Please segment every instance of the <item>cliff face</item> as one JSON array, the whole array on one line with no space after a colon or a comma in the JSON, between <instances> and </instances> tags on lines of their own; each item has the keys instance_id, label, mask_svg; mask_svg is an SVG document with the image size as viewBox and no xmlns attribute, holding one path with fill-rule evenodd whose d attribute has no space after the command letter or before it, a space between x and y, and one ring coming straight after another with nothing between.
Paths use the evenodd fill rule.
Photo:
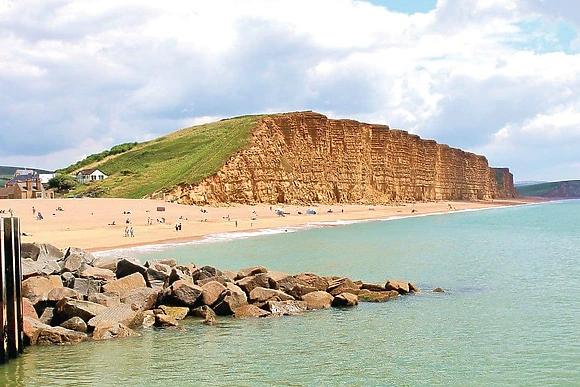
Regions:
<instances>
[{"instance_id":1,"label":"cliff face","mask_svg":"<svg viewBox=\"0 0 580 387\"><path fill-rule=\"evenodd\" d=\"M233 202L242 203L291 203L295 204L314 203L388 203L396 201L459 200L482 200L517 196L511 173L506 169L490 169L486 158L418 137L401 130L391 130L388 126L367 124L349 120L331 120L320 114L309 112L276 115L264 118L253 133L252 145L239 152L216 174L196 186L181 186L171 193L180 203L197 204Z\"/></svg>"}]
</instances>

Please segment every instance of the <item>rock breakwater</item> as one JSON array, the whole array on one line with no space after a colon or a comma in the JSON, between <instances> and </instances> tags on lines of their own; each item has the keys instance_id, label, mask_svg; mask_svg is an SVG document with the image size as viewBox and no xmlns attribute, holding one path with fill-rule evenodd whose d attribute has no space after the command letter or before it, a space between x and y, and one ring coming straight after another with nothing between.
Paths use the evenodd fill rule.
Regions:
<instances>
[{"instance_id":1,"label":"rock breakwater","mask_svg":"<svg viewBox=\"0 0 580 387\"><path fill-rule=\"evenodd\" d=\"M237 272L223 271L210 266L182 265L172 259L150 260L144 263L125 259L104 261L81 249L69 248L62 251L48 244L22 244L23 280L22 286L25 340L27 344L60 344L79 343L84 341L139 336L138 329L154 327L165 328L179 328L181 320L188 317L201 319L202 324L213 325L218 321L217 316L231 316L237 319L289 316L319 309L354 306L361 302L384 302L402 295L419 291L415 285L408 282L389 280L384 284L373 284L338 276L321 276L310 273L289 274L269 270L262 266L250 267Z\"/></svg>"}]
</instances>

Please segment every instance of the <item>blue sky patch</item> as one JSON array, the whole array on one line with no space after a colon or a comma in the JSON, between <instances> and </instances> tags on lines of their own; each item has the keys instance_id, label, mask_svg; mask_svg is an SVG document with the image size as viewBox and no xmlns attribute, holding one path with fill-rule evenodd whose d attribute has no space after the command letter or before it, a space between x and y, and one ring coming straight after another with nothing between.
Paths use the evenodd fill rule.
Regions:
<instances>
[{"instance_id":1,"label":"blue sky patch","mask_svg":"<svg viewBox=\"0 0 580 387\"><path fill-rule=\"evenodd\" d=\"M380 6L392 11L408 14L410 15L416 13L426 13L435 9L437 4L437 0L364 0L370 3Z\"/></svg>"},{"instance_id":2,"label":"blue sky patch","mask_svg":"<svg viewBox=\"0 0 580 387\"><path fill-rule=\"evenodd\" d=\"M530 50L536 53L541 54L553 52L563 52L569 54L577 53L579 50L572 48L572 43L578 36L578 32L572 24L561 19L555 22L544 22L538 19L517 23L516 26L521 30L521 36L516 40L511 42L511 45L519 49Z\"/></svg>"}]
</instances>

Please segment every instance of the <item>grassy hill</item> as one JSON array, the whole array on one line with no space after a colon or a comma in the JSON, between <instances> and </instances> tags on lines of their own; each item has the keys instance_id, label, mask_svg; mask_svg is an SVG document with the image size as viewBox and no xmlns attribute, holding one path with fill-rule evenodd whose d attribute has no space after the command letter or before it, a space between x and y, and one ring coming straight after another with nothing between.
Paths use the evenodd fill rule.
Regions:
<instances>
[{"instance_id":1,"label":"grassy hill","mask_svg":"<svg viewBox=\"0 0 580 387\"><path fill-rule=\"evenodd\" d=\"M7 182L13 178L14 174L14 172L18 169L30 169L34 170L39 173L44 174L52 173L52 171L45 170L41 169L31 168L20 167L4 166L0 166L0 187L4 187L6 183Z\"/></svg>"},{"instance_id":2,"label":"grassy hill","mask_svg":"<svg viewBox=\"0 0 580 387\"><path fill-rule=\"evenodd\" d=\"M195 184L218 171L230 157L249 144L252 132L262 115L239 117L187 128L172 133L148 142L138 144L126 152L108 156L102 160L91 164L81 163L84 168L98 168L110 177L105 180L78 187L73 193L104 197L141 198L153 193L167 191L180 184Z\"/></svg>"},{"instance_id":3,"label":"grassy hill","mask_svg":"<svg viewBox=\"0 0 580 387\"><path fill-rule=\"evenodd\" d=\"M520 186L517 189L521 196L530 196L554 198L580 198L580 180L573 180L569 181L562 181Z\"/></svg>"}]
</instances>

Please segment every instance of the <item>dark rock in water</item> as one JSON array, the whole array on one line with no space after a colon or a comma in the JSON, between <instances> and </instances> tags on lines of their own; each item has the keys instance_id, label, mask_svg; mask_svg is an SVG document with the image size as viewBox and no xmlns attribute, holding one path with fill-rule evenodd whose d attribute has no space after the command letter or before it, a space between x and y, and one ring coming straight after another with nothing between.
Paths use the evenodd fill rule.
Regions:
<instances>
[{"instance_id":1,"label":"dark rock in water","mask_svg":"<svg viewBox=\"0 0 580 387\"><path fill-rule=\"evenodd\" d=\"M444 289L443 289L439 287L436 288L432 291L434 292L443 293L445 292Z\"/></svg>"},{"instance_id":2,"label":"dark rock in water","mask_svg":"<svg viewBox=\"0 0 580 387\"><path fill-rule=\"evenodd\" d=\"M238 319L253 318L257 318L267 316L271 313L254 305L247 304L241 306L234 311L233 316Z\"/></svg>"},{"instance_id":3,"label":"dark rock in water","mask_svg":"<svg viewBox=\"0 0 580 387\"><path fill-rule=\"evenodd\" d=\"M56 275L50 276L43 276L31 277L23 281L22 280L21 295L27 298L34 304L36 304L41 301L46 301L48 297L48 293L55 288L62 288L63 286L60 276Z\"/></svg>"},{"instance_id":4,"label":"dark rock in water","mask_svg":"<svg viewBox=\"0 0 580 387\"><path fill-rule=\"evenodd\" d=\"M223 293L227 288L219 282L215 281L210 281L202 286L202 296L201 301L206 305L212 306L219 300Z\"/></svg>"},{"instance_id":5,"label":"dark rock in water","mask_svg":"<svg viewBox=\"0 0 580 387\"><path fill-rule=\"evenodd\" d=\"M385 290L395 290L400 294L405 294L409 293L409 286L407 282L392 280L388 280L385 285Z\"/></svg>"},{"instance_id":6,"label":"dark rock in water","mask_svg":"<svg viewBox=\"0 0 580 387\"><path fill-rule=\"evenodd\" d=\"M136 327L141 325L143 321L143 315L142 311L129 305L121 303L121 304L105 308L99 313L87 321L89 327L96 327L99 323L104 321L121 323L129 327Z\"/></svg>"},{"instance_id":7,"label":"dark rock in water","mask_svg":"<svg viewBox=\"0 0 580 387\"><path fill-rule=\"evenodd\" d=\"M171 297L178 301L182 304L188 306L194 306L198 299L201 295L203 291L201 287L185 280L180 280L173 283L170 288L171 290Z\"/></svg>"},{"instance_id":8,"label":"dark rock in water","mask_svg":"<svg viewBox=\"0 0 580 387\"><path fill-rule=\"evenodd\" d=\"M420 291L419 289L414 283L410 282L408 284L409 289L409 293L419 293Z\"/></svg>"},{"instance_id":9,"label":"dark rock in water","mask_svg":"<svg viewBox=\"0 0 580 387\"><path fill-rule=\"evenodd\" d=\"M108 307L120 304L120 294L117 292L105 292L103 293L94 293L88 296L88 301L92 302Z\"/></svg>"},{"instance_id":10,"label":"dark rock in water","mask_svg":"<svg viewBox=\"0 0 580 387\"><path fill-rule=\"evenodd\" d=\"M104 292L111 292L109 291L118 292L122 298L126 293L132 290L137 288L146 287L146 282L142 274L137 272L129 275L117 280L111 281L103 285L102 288Z\"/></svg>"},{"instance_id":11,"label":"dark rock in water","mask_svg":"<svg viewBox=\"0 0 580 387\"><path fill-rule=\"evenodd\" d=\"M80 277L83 278L106 281L115 280L115 273L108 269L99 268L95 267L88 267L80 273Z\"/></svg>"},{"instance_id":12,"label":"dark rock in water","mask_svg":"<svg viewBox=\"0 0 580 387\"><path fill-rule=\"evenodd\" d=\"M75 277L73 285L73 289L83 296L88 296L101 291L101 282L96 280L84 278L77 278Z\"/></svg>"},{"instance_id":13,"label":"dark rock in water","mask_svg":"<svg viewBox=\"0 0 580 387\"><path fill-rule=\"evenodd\" d=\"M227 283L227 289L223 294L222 292L223 297L216 304L214 310L217 315L231 315L240 307L248 303L246 293L239 287L231 283Z\"/></svg>"},{"instance_id":14,"label":"dark rock in water","mask_svg":"<svg viewBox=\"0 0 580 387\"><path fill-rule=\"evenodd\" d=\"M269 300L283 301L292 300L295 298L279 290L260 287L256 287L250 292L249 299L249 303L256 303L265 302Z\"/></svg>"},{"instance_id":15,"label":"dark rock in water","mask_svg":"<svg viewBox=\"0 0 580 387\"><path fill-rule=\"evenodd\" d=\"M155 326L158 327L167 328L176 327L180 326L176 319L168 315L162 314L156 314L155 317Z\"/></svg>"},{"instance_id":16,"label":"dark rock in water","mask_svg":"<svg viewBox=\"0 0 580 387\"><path fill-rule=\"evenodd\" d=\"M141 288L137 288L132 290L127 293L121 298L121 302L130 305L135 305L141 310L147 310L151 309L156 305L158 297L159 290L151 288L143 287Z\"/></svg>"},{"instance_id":17,"label":"dark rock in water","mask_svg":"<svg viewBox=\"0 0 580 387\"><path fill-rule=\"evenodd\" d=\"M332 295L336 296L342 293L350 293L356 295L359 293L360 288L356 285L355 285L353 281L348 278L340 278L329 283L329 286L326 291Z\"/></svg>"},{"instance_id":18,"label":"dark rock in water","mask_svg":"<svg viewBox=\"0 0 580 387\"><path fill-rule=\"evenodd\" d=\"M358 305L358 296L354 294L347 292L343 293L341 293L335 296L333 300L332 305L334 307L349 306L353 306Z\"/></svg>"},{"instance_id":19,"label":"dark rock in water","mask_svg":"<svg viewBox=\"0 0 580 387\"><path fill-rule=\"evenodd\" d=\"M163 312L163 313L172 317L176 319L177 320L183 320L189 313L189 308L187 307L178 307L172 306L162 305L159 307ZM194 311L198 309L197 307Z\"/></svg>"},{"instance_id":20,"label":"dark rock in water","mask_svg":"<svg viewBox=\"0 0 580 387\"><path fill-rule=\"evenodd\" d=\"M272 316L295 315L302 313L308 310L308 304L304 301L288 300L286 301L267 301L266 305Z\"/></svg>"},{"instance_id":21,"label":"dark rock in water","mask_svg":"<svg viewBox=\"0 0 580 387\"><path fill-rule=\"evenodd\" d=\"M108 321L101 321L96 325L92 335L93 340L104 340L116 338L135 337L141 336L140 335L128 327L123 324L118 322Z\"/></svg>"},{"instance_id":22,"label":"dark rock in water","mask_svg":"<svg viewBox=\"0 0 580 387\"><path fill-rule=\"evenodd\" d=\"M122 259L117 262L116 269L116 275L118 279L128 276L135 273L140 273L145 279L147 269L146 267L137 262L131 261L126 259Z\"/></svg>"},{"instance_id":23,"label":"dark rock in water","mask_svg":"<svg viewBox=\"0 0 580 387\"><path fill-rule=\"evenodd\" d=\"M58 302L56 307L58 314L62 316L67 319L77 316L81 318L86 322L87 322L92 318L102 313L107 308L102 305L94 303L87 301L80 300L76 300L65 298Z\"/></svg>"},{"instance_id":24,"label":"dark rock in water","mask_svg":"<svg viewBox=\"0 0 580 387\"><path fill-rule=\"evenodd\" d=\"M371 291L367 289L362 289L358 295L358 302L384 302L399 296L399 294L396 290L384 291Z\"/></svg>"},{"instance_id":25,"label":"dark rock in water","mask_svg":"<svg viewBox=\"0 0 580 387\"><path fill-rule=\"evenodd\" d=\"M251 276L262 273L266 273L269 271L263 266L254 266L248 268L242 269L237 273L234 279L234 280L238 280Z\"/></svg>"},{"instance_id":26,"label":"dark rock in water","mask_svg":"<svg viewBox=\"0 0 580 387\"><path fill-rule=\"evenodd\" d=\"M49 325L53 325L52 324L54 317L55 312L55 308L51 307L46 307L43 311L39 319L42 323Z\"/></svg>"},{"instance_id":27,"label":"dark rock in water","mask_svg":"<svg viewBox=\"0 0 580 387\"><path fill-rule=\"evenodd\" d=\"M302 300L306 302L309 310L323 309L327 309L331 307L334 297L330 294L324 291L318 291L312 292L307 294L302 297Z\"/></svg>"},{"instance_id":28,"label":"dark rock in water","mask_svg":"<svg viewBox=\"0 0 580 387\"><path fill-rule=\"evenodd\" d=\"M79 317L76 316L71 318L60 324L61 327L72 330L85 333L87 332L87 325L84 320L83 320Z\"/></svg>"}]
</instances>

